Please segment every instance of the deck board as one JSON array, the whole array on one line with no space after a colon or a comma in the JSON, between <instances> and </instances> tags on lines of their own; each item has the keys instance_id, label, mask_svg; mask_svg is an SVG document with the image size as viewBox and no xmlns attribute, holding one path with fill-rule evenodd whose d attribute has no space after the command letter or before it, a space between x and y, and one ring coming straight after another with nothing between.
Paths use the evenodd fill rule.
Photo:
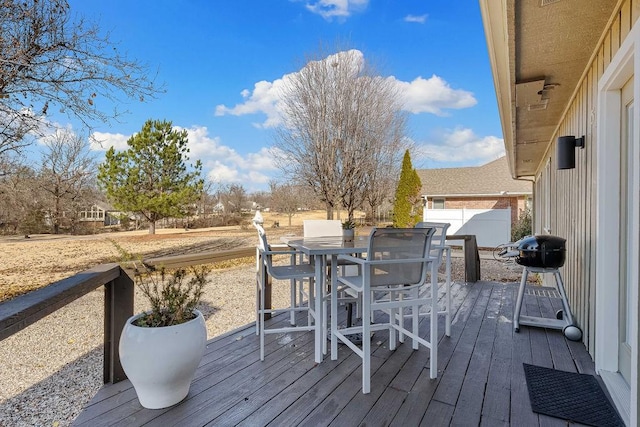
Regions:
<instances>
[{"instance_id":1,"label":"deck board","mask_svg":"<svg viewBox=\"0 0 640 427\"><path fill-rule=\"evenodd\" d=\"M129 381L103 387L74 422L78 426L122 425L127 426L209 425L216 426L311 425L315 426L376 425L404 426L415 425L557 426L566 424L562 421L531 412L522 363L530 363L577 372L594 373L593 362L582 344L566 340L560 331L522 326L518 334L513 331L512 317L518 285L476 281L476 283L455 283L452 287L453 308L451 337L444 337L444 316L439 317L438 379L429 379L430 351L422 347L414 352L409 339L391 352L388 347L388 333L377 331L372 341L372 369L371 394L361 394L361 360L346 347L339 346L339 359L333 362L328 355L320 365L313 362L313 335L309 333L265 336L265 361L259 361L259 341L253 324L209 341L188 397L176 406L161 410L148 410L141 407ZM538 316L542 313L554 313L558 303L548 296L525 295L523 314ZM421 336L429 337L428 316L421 319ZM289 319L282 315L268 321L273 325L286 323Z\"/></svg>"}]
</instances>

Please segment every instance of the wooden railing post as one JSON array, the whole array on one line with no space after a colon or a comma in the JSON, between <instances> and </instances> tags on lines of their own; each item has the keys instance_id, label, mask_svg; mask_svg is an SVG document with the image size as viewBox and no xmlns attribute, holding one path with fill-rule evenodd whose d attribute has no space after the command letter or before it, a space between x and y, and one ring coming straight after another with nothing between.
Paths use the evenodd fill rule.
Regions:
<instances>
[{"instance_id":1,"label":"wooden railing post","mask_svg":"<svg viewBox=\"0 0 640 427\"><path fill-rule=\"evenodd\" d=\"M480 280L480 259L477 244L476 235L447 235L445 240L464 240L463 246L465 269L465 282L476 282Z\"/></svg>"},{"instance_id":2,"label":"wooden railing post","mask_svg":"<svg viewBox=\"0 0 640 427\"><path fill-rule=\"evenodd\" d=\"M104 323L104 383L116 383L127 378L121 365L119 355L119 343L122 331L126 322L133 314L134 290L134 282L124 269L120 268L120 273L119 277L105 284Z\"/></svg>"},{"instance_id":3,"label":"wooden railing post","mask_svg":"<svg viewBox=\"0 0 640 427\"><path fill-rule=\"evenodd\" d=\"M268 275L266 266L258 249L256 249L257 270L256 275L258 293L256 301L258 311L259 308L261 293L264 292L265 310L270 310L272 307L272 277ZM264 320L272 319L271 313L264 313ZM264 288L261 284L264 283Z\"/></svg>"},{"instance_id":4,"label":"wooden railing post","mask_svg":"<svg viewBox=\"0 0 640 427\"><path fill-rule=\"evenodd\" d=\"M476 237L475 235L469 235L464 239L465 273L465 280L468 282L476 282L480 280L480 261Z\"/></svg>"}]
</instances>

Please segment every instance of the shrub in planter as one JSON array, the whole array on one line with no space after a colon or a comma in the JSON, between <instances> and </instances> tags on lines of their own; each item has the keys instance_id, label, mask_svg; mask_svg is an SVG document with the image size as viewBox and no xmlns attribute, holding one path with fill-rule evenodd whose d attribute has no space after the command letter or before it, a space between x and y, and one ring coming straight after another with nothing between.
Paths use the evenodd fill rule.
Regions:
<instances>
[{"instance_id":1,"label":"shrub in planter","mask_svg":"<svg viewBox=\"0 0 640 427\"><path fill-rule=\"evenodd\" d=\"M135 389L141 405L146 408L153 409L165 408L183 400L187 395L197 367L204 352L207 335L204 317L196 308L200 301L207 280L208 268L192 268L189 273L184 269L179 269L169 274L163 269L152 273L145 268L142 272L136 272L136 281L142 292L150 303L150 310L131 317L126 323L121 337L119 350L122 366Z\"/></svg>"}]
</instances>

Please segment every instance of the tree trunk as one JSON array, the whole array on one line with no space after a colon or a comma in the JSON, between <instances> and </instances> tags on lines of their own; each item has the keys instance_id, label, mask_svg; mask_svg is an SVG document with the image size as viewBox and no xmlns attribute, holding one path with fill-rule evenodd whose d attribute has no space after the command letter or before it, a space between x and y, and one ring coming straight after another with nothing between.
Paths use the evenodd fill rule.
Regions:
<instances>
[{"instance_id":1,"label":"tree trunk","mask_svg":"<svg viewBox=\"0 0 640 427\"><path fill-rule=\"evenodd\" d=\"M55 235L59 234L59 230L60 212L61 208L60 207L60 200L56 193L55 198L55 205L53 217L53 234Z\"/></svg>"},{"instance_id":2,"label":"tree trunk","mask_svg":"<svg viewBox=\"0 0 640 427\"><path fill-rule=\"evenodd\" d=\"M334 210L332 205L327 204L326 209L327 220L333 220L334 214Z\"/></svg>"},{"instance_id":3,"label":"tree trunk","mask_svg":"<svg viewBox=\"0 0 640 427\"><path fill-rule=\"evenodd\" d=\"M150 221L149 224L149 234L155 234L156 226L156 222L154 221Z\"/></svg>"}]
</instances>

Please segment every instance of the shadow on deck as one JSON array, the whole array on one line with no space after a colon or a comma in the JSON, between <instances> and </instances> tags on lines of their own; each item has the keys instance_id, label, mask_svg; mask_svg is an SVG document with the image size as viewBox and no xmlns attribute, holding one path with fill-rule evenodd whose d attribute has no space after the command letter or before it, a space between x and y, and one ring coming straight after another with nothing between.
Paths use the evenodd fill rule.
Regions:
<instances>
[{"instance_id":1,"label":"shadow on deck","mask_svg":"<svg viewBox=\"0 0 640 427\"><path fill-rule=\"evenodd\" d=\"M522 366L523 362L567 371L594 374L594 365L583 344L566 340L560 331L522 327L520 334L513 331L512 316L518 285L489 282L457 283L452 286L453 315L452 336L440 338L438 379L429 380L429 349L413 351L408 341L392 352L387 349L387 333L377 332L373 340L371 394L361 394L361 360L345 347L339 346L339 360L331 361L329 355L320 365L313 362L313 336L311 332L266 336L265 361L259 361L259 342L252 325L210 340L188 396L183 402L168 409L148 410L141 407L129 380L103 387L75 421L74 425L100 426L105 425L259 426L328 425L344 426L367 425L374 426L461 425L564 426L567 422L532 412ZM526 295L523 313L554 318L560 303L547 295ZM285 322L284 316L278 316L270 322ZM440 335L445 331L442 317ZM429 328L421 324L421 329L427 333Z\"/></svg>"}]
</instances>

